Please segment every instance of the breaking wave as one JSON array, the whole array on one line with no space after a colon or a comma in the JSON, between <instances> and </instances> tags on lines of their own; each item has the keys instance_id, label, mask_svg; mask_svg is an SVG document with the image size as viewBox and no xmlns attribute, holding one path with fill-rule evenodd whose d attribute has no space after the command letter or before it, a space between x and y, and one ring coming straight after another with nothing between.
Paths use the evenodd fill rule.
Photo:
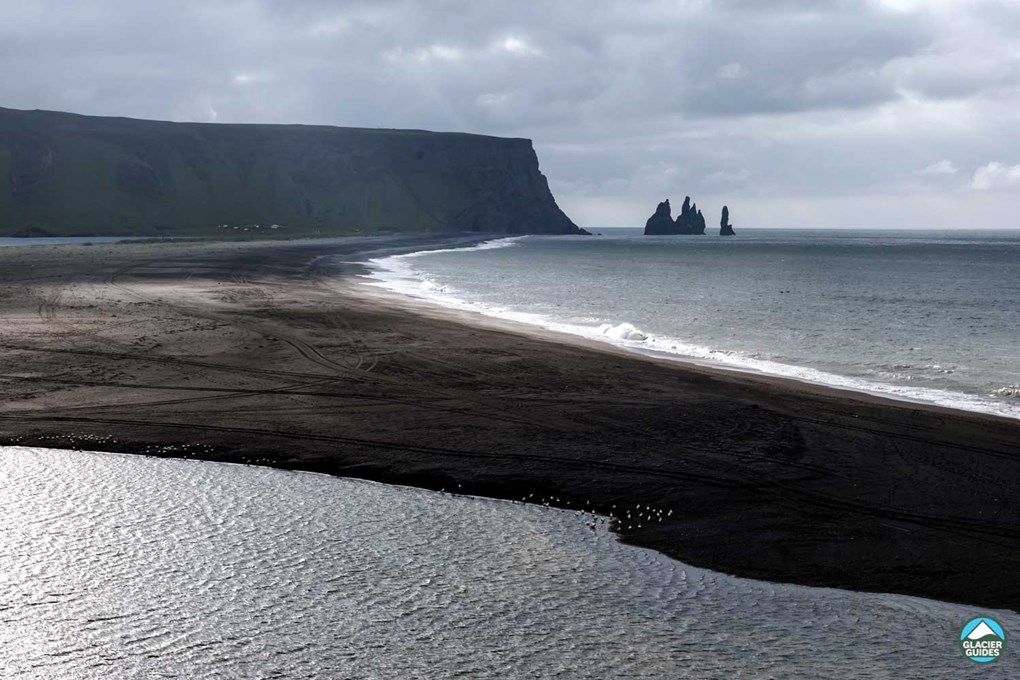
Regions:
<instances>
[{"instance_id":1,"label":"breaking wave","mask_svg":"<svg viewBox=\"0 0 1020 680\"><path fill-rule=\"evenodd\" d=\"M649 335L639 330L635 326L629 323L622 323L617 325L608 324L604 324L599 327L600 334L605 337L614 340L626 340L638 342L644 341L649 339Z\"/></svg>"}]
</instances>

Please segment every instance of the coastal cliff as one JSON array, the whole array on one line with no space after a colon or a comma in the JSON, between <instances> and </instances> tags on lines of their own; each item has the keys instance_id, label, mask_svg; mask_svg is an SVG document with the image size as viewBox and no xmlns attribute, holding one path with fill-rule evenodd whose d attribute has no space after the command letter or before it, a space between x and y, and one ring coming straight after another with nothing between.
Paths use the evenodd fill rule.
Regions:
<instances>
[{"instance_id":1,"label":"coastal cliff","mask_svg":"<svg viewBox=\"0 0 1020 680\"><path fill-rule=\"evenodd\" d=\"M470 231L513 234L571 234L584 233L557 207L530 140L452 133L294 125L255 125L176 123L0 108L0 235L224 235L224 231L256 224L324 234L387 231Z\"/></svg>"}]
</instances>

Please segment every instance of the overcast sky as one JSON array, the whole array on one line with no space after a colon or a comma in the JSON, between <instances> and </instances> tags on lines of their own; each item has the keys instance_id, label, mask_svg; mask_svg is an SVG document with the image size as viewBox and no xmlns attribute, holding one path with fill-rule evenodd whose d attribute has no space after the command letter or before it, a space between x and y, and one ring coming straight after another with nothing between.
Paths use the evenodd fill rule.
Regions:
<instances>
[{"instance_id":1,"label":"overcast sky","mask_svg":"<svg viewBox=\"0 0 1020 680\"><path fill-rule=\"evenodd\" d=\"M582 226L642 226L657 201L670 197L676 207L690 193L715 225L721 205L728 202L736 226L1020 227L1020 0L748 0L600 1L596 0L488 1L179 0L158 3L133 0L0 0L0 106L188 121L305 123L451 130L532 138L559 204Z\"/></svg>"}]
</instances>

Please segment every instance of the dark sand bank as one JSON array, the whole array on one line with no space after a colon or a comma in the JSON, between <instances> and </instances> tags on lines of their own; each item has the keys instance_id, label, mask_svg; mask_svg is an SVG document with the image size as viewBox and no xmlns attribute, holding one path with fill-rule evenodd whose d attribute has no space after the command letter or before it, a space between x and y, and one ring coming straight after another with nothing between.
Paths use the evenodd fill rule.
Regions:
<instances>
[{"instance_id":1,"label":"dark sand bank","mask_svg":"<svg viewBox=\"0 0 1020 680\"><path fill-rule=\"evenodd\" d=\"M645 505L674 510L667 522L624 521L624 540L659 550L694 565L767 580L906 594L1020 610L1020 421L891 401L773 378L733 373L634 356L612 348L414 304L355 282L360 266L340 262L441 243L433 236L322 242L125 244L0 249L0 442L183 456L311 470L511 499L557 497L557 505L597 508Z\"/></svg>"}]
</instances>

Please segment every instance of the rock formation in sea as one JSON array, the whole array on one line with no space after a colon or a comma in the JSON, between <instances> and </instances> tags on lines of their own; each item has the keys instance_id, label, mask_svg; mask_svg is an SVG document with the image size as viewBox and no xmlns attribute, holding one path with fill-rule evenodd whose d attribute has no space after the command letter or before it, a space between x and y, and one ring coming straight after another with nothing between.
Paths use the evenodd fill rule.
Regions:
<instances>
[{"instance_id":1,"label":"rock formation in sea","mask_svg":"<svg viewBox=\"0 0 1020 680\"><path fill-rule=\"evenodd\" d=\"M669 199L659 203L654 213L646 222L645 231L645 235L664 235L673 233L674 226Z\"/></svg>"},{"instance_id":2,"label":"rock formation in sea","mask_svg":"<svg viewBox=\"0 0 1020 680\"><path fill-rule=\"evenodd\" d=\"M0 108L0 237L20 233L47 233L55 235L224 235L217 225L284 224L292 235L299 231L323 234L394 231L471 231L516 234L579 234L581 230L557 207L530 140L412 130L384 130L295 125L250 125L175 123Z\"/></svg>"},{"instance_id":3,"label":"rock formation in sea","mask_svg":"<svg viewBox=\"0 0 1020 680\"><path fill-rule=\"evenodd\" d=\"M729 211L727 206L723 206L720 223L720 235L725 236L730 236L735 235L732 225L729 222Z\"/></svg>"},{"instance_id":4,"label":"rock formation in sea","mask_svg":"<svg viewBox=\"0 0 1020 680\"><path fill-rule=\"evenodd\" d=\"M674 222L671 217L671 213L668 199L659 204L655 212L646 223L644 235L698 235L705 234L706 224L703 214L697 207L696 203L692 204L691 199L688 195L682 205L680 213Z\"/></svg>"}]
</instances>

